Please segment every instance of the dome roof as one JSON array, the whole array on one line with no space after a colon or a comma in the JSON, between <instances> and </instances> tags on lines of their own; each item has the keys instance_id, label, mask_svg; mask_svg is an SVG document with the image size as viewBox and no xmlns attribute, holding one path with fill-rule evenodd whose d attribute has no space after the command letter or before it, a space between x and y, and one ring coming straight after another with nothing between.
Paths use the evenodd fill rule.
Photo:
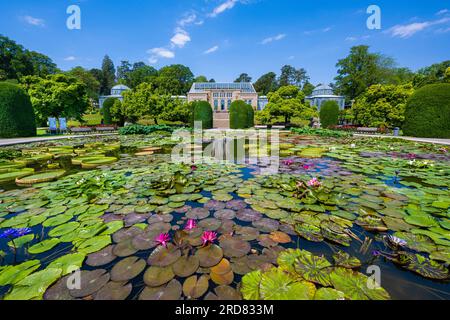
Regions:
<instances>
[{"instance_id":1,"label":"dome roof","mask_svg":"<svg viewBox=\"0 0 450 320\"><path fill-rule=\"evenodd\" d=\"M125 85L121 84L120 84L118 85L117 85L113 87L112 86L112 90L130 90L130 88Z\"/></svg>"},{"instance_id":2,"label":"dome roof","mask_svg":"<svg viewBox=\"0 0 450 320\"><path fill-rule=\"evenodd\" d=\"M328 85L324 84L321 84L314 89L312 93L312 96L323 95L334 95L333 89Z\"/></svg>"}]
</instances>

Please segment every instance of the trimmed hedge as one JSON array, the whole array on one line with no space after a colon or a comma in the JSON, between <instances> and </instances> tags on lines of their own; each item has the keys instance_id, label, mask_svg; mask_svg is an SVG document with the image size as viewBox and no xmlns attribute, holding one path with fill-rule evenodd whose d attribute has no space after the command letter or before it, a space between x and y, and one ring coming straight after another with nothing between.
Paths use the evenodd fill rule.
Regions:
<instances>
[{"instance_id":1,"label":"trimmed hedge","mask_svg":"<svg viewBox=\"0 0 450 320\"><path fill-rule=\"evenodd\" d=\"M112 124L112 120L111 109L116 101L121 101L116 98L108 98L104 101L103 106L101 111L102 117L103 115L104 124L108 125Z\"/></svg>"},{"instance_id":2,"label":"trimmed hedge","mask_svg":"<svg viewBox=\"0 0 450 320\"><path fill-rule=\"evenodd\" d=\"M339 120L339 106L336 101L327 101L321 106L320 111L320 116L321 126L324 128L329 128L337 125Z\"/></svg>"},{"instance_id":3,"label":"trimmed hedge","mask_svg":"<svg viewBox=\"0 0 450 320\"><path fill-rule=\"evenodd\" d=\"M25 90L17 85L7 82L0 82L0 137L6 138L17 137L25 137L36 136L36 124L34 111L29 97Z\"/></svg>"},{"instance_id":4,"label":"trimmed hedge","mask_svg":"<svg viewBox=\"0 0 450 320\"><path fill-rule=\"evenodd\" d=\"M255 125L255 112L252 106L247 104L247 114L248 118L247 119L248 128L253 128Z\"/></svg>"},{"instance_id":5,"label":"trimmed hedge","mask_svg":"<svg viewBox=\"0 0 450 320\"><path fill-rule=\"evenodd\" d=\"M450 84L445 84L434 84L425 86L415 92L410 98L407 103L405 113L405 121L403 127L403 131L404 135L410 136L434 138L450 138Z\"/></svg>"},{"instance_id":6,"label":"trimmed hedge","mask_svg":"<svg viewBox=\"0 0 450 320\"><path fill-rule=\"evenodd\" d=\"M176 129L172 127L165 125L158 125L146 126L135 124L136 125L132 125L124 127L120 129L119 130L119 134L122 135L147 135L156 132L166 132L171 133Z\"/></svg>"},{"instance_id":7,"label":"trimmed hedge","mask_svg":"<svg viewBox=\"0 0 450 320\"><path fill-rule=\"evenodd\" d=\"M230 116L230 129L244 129L249 128L254 121L254 113L252 107L247 104L241 100L237 100L232 103L229 110ZM249 111L251 107L252 111Z\"/></svg>"},{"instance_id":8,"label":"trimmed hedge","mask_svg":"<svg viewBox=\"0 0 450 320\"><path fill-rule=\"evenodd\" d=\"M202 122L202 128L205 129L211 129L213 126L213 111L211 105L206 101L198 101L194 103L193 118L194 122L198 121Z\"/></svg>"}]
</instances>

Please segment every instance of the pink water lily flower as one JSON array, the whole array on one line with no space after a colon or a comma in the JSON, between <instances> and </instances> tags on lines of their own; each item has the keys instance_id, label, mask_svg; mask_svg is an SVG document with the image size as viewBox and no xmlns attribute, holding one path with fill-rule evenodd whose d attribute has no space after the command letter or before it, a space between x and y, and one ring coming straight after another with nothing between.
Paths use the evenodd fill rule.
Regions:
<instances>
[{"instance_id":1,"label":"pink water lily flower","mask_svg":"<svg viewBox=\"0 0 450 320\"><path fill-rule=\"evenodd\" d=\"M205 231L202 236L201 238L204 246L208 244L212 244L217 238L217 233L212 231Z\"/></svg>"},{"instance_id":2,"label":"pink water lily flower","mask_svg":"<svg viewBox=\"0 0 450 320\"><path fill-rule=\"evenodd\" d=\"M195 171L199 168L197 166L193 165L191 167L191 171Z\"/></svg>"},{"instance_id":3,"label":"pink water lily flower","mask_svg":"<svg viewBox=\"0 0 450 320\"><path fill-rule=\"evenodd\" d=\"M189 219L186 224L184 228L184 230L189 231L190 231L196 228L197 226L197 224L195 220L193 219Z\"/></svg>"},{"instance_id":4,"label":"pink water lily flower","mask_svg":"<svg viewBox=\"0 0 450 320\"><path fill-rule=\"evenodd\" d=\"M417 156L417 155L413 153L409 153L407 156L408 159L412 159L411 160L416 158Z\"/></svg>"},{"instance_id":5,"label":"pink water lily flower","mask_svg":"<svg viewBox=\"0 0 450 320\"><path fill-rule=\"evenodd\" d=\"M316 178L314 178L308 181L308 186L313 187L315 187L316 188L321 186L321 182Z\"/></svg>"},{"instance_id":6,"label":"pink water lily flower","mask_svg":"<svg viewBox=\"0 0 450 320\"><path fill-rule=\"evenodd\" d=\"M285 165L290 166L295 162L291 159L286 159L288 160L284 160L281 162Z\"/></svg>"},{"instance_id":7,"label":"pink water lily flower","mask_svg":"<svg viewBox=\"0 0 450 320\"><path fill-rule=\"evenodd\" d=\"M312 167L311 166L306 164L305 163L302 167L304 168L302 169L308 170Z\"/></svg>"},{"instance_id":8,"label":"pink water lily flower","mask_svg":"<svg viewBox=\"0 0 450 320\"><path fill-rule=\"evenodd\" d=\"M167 247L167 245L171 239L170 240L170 235L166 233L163 233L161 234L155 238L155 240L158 244L159 245L163 245L161 246Z\"/></svg>"}]
</instances>

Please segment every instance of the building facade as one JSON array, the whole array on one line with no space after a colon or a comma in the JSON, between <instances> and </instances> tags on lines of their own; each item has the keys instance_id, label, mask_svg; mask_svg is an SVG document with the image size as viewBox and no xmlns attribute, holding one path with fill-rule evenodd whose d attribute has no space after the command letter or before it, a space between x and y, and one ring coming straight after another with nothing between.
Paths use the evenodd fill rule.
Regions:
<instances>
[{"instance_id":1,"label":"building facade","mask_svg":"<svg viewBox=\"0 0 450 320\"><path fill-rule=\"evenodd\" d=\"M345 108L345 97L335 95L332 88L326 85L319 85L313 90L312 95L305 97L306 101L309 101L312 106L316 106L319 112L321 107L326 101L335 101L338 103L340 110L344 110Z\"/></svg>"},{"instance_id":2,"label":"building facade","mask_svg":"<svg viewBox=\"0 0 450 320\"><path fill-rule=\"evenodd\" d=\"M269 102L269 101L267 96L259 96L258 99L258 105L257 110L259 111L264 110Z\"/></svg>"},{"instance_id":3,"label":"building facade","mask_svg":"<svg viewBox=\"0 0 450 320\"><path fill-rule=\"evenodd\" d=\"M253 107L256 111L258 108L258 95L251 83L194 83L191 88L187 96L188 102L197 101L208 101L212 107L214 112L228 112L232 102L238 100L242 100Z\"/></svg>"},{"instance_id":4,"label":"building facade","mask_svg":"<svg viewBox=\"0 0 450 320\"><path fill-rule=\"evenodd\" d=\"M100 96L99 99L99 108L102 109L103 107L103 105L106 99L110 98L114 98L119 99L122 103L123 99L123 92L129 90L130 90L130 88L124 85L115 85L111 90L111 94L107 96Z\"/></svg>"}]
</instances>

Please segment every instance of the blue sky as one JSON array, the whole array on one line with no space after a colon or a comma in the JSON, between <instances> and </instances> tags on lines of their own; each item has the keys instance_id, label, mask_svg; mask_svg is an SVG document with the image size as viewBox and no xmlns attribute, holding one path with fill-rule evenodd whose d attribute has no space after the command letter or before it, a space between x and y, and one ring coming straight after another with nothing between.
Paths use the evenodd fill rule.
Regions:
<instances>
[{"instance_id":1,"label":"blue sky","mask_svg":"<svg viewBox=\"0 0 450 320\"><path fill-rule=\"evenodd\" d=\"M336 75L335 65L338 59L345 57L353 45L368 44L372 50L394 57L399 65L408 67L414 70L438 62L450 59L450 0L371 0L191 0L78 0L0 0L0 32L28 48L47 54L64 70L79 65L88 68L99 67L104 54L109 54L117 66L121 60L143 61L158 68L164 65L178 63L188 65L196 75L204 75L217 81L233 81L242 71L250 74L254 80L270 70L279 73L280 67L286 64L306 68L313 83L329 83ZM70 30L66 28L67 7L74 4L79 5L81 12L81 30ZM373 3L381 8L381 30L370 30L366 27L367 9Z\"/></svg>"}]
</instances>

